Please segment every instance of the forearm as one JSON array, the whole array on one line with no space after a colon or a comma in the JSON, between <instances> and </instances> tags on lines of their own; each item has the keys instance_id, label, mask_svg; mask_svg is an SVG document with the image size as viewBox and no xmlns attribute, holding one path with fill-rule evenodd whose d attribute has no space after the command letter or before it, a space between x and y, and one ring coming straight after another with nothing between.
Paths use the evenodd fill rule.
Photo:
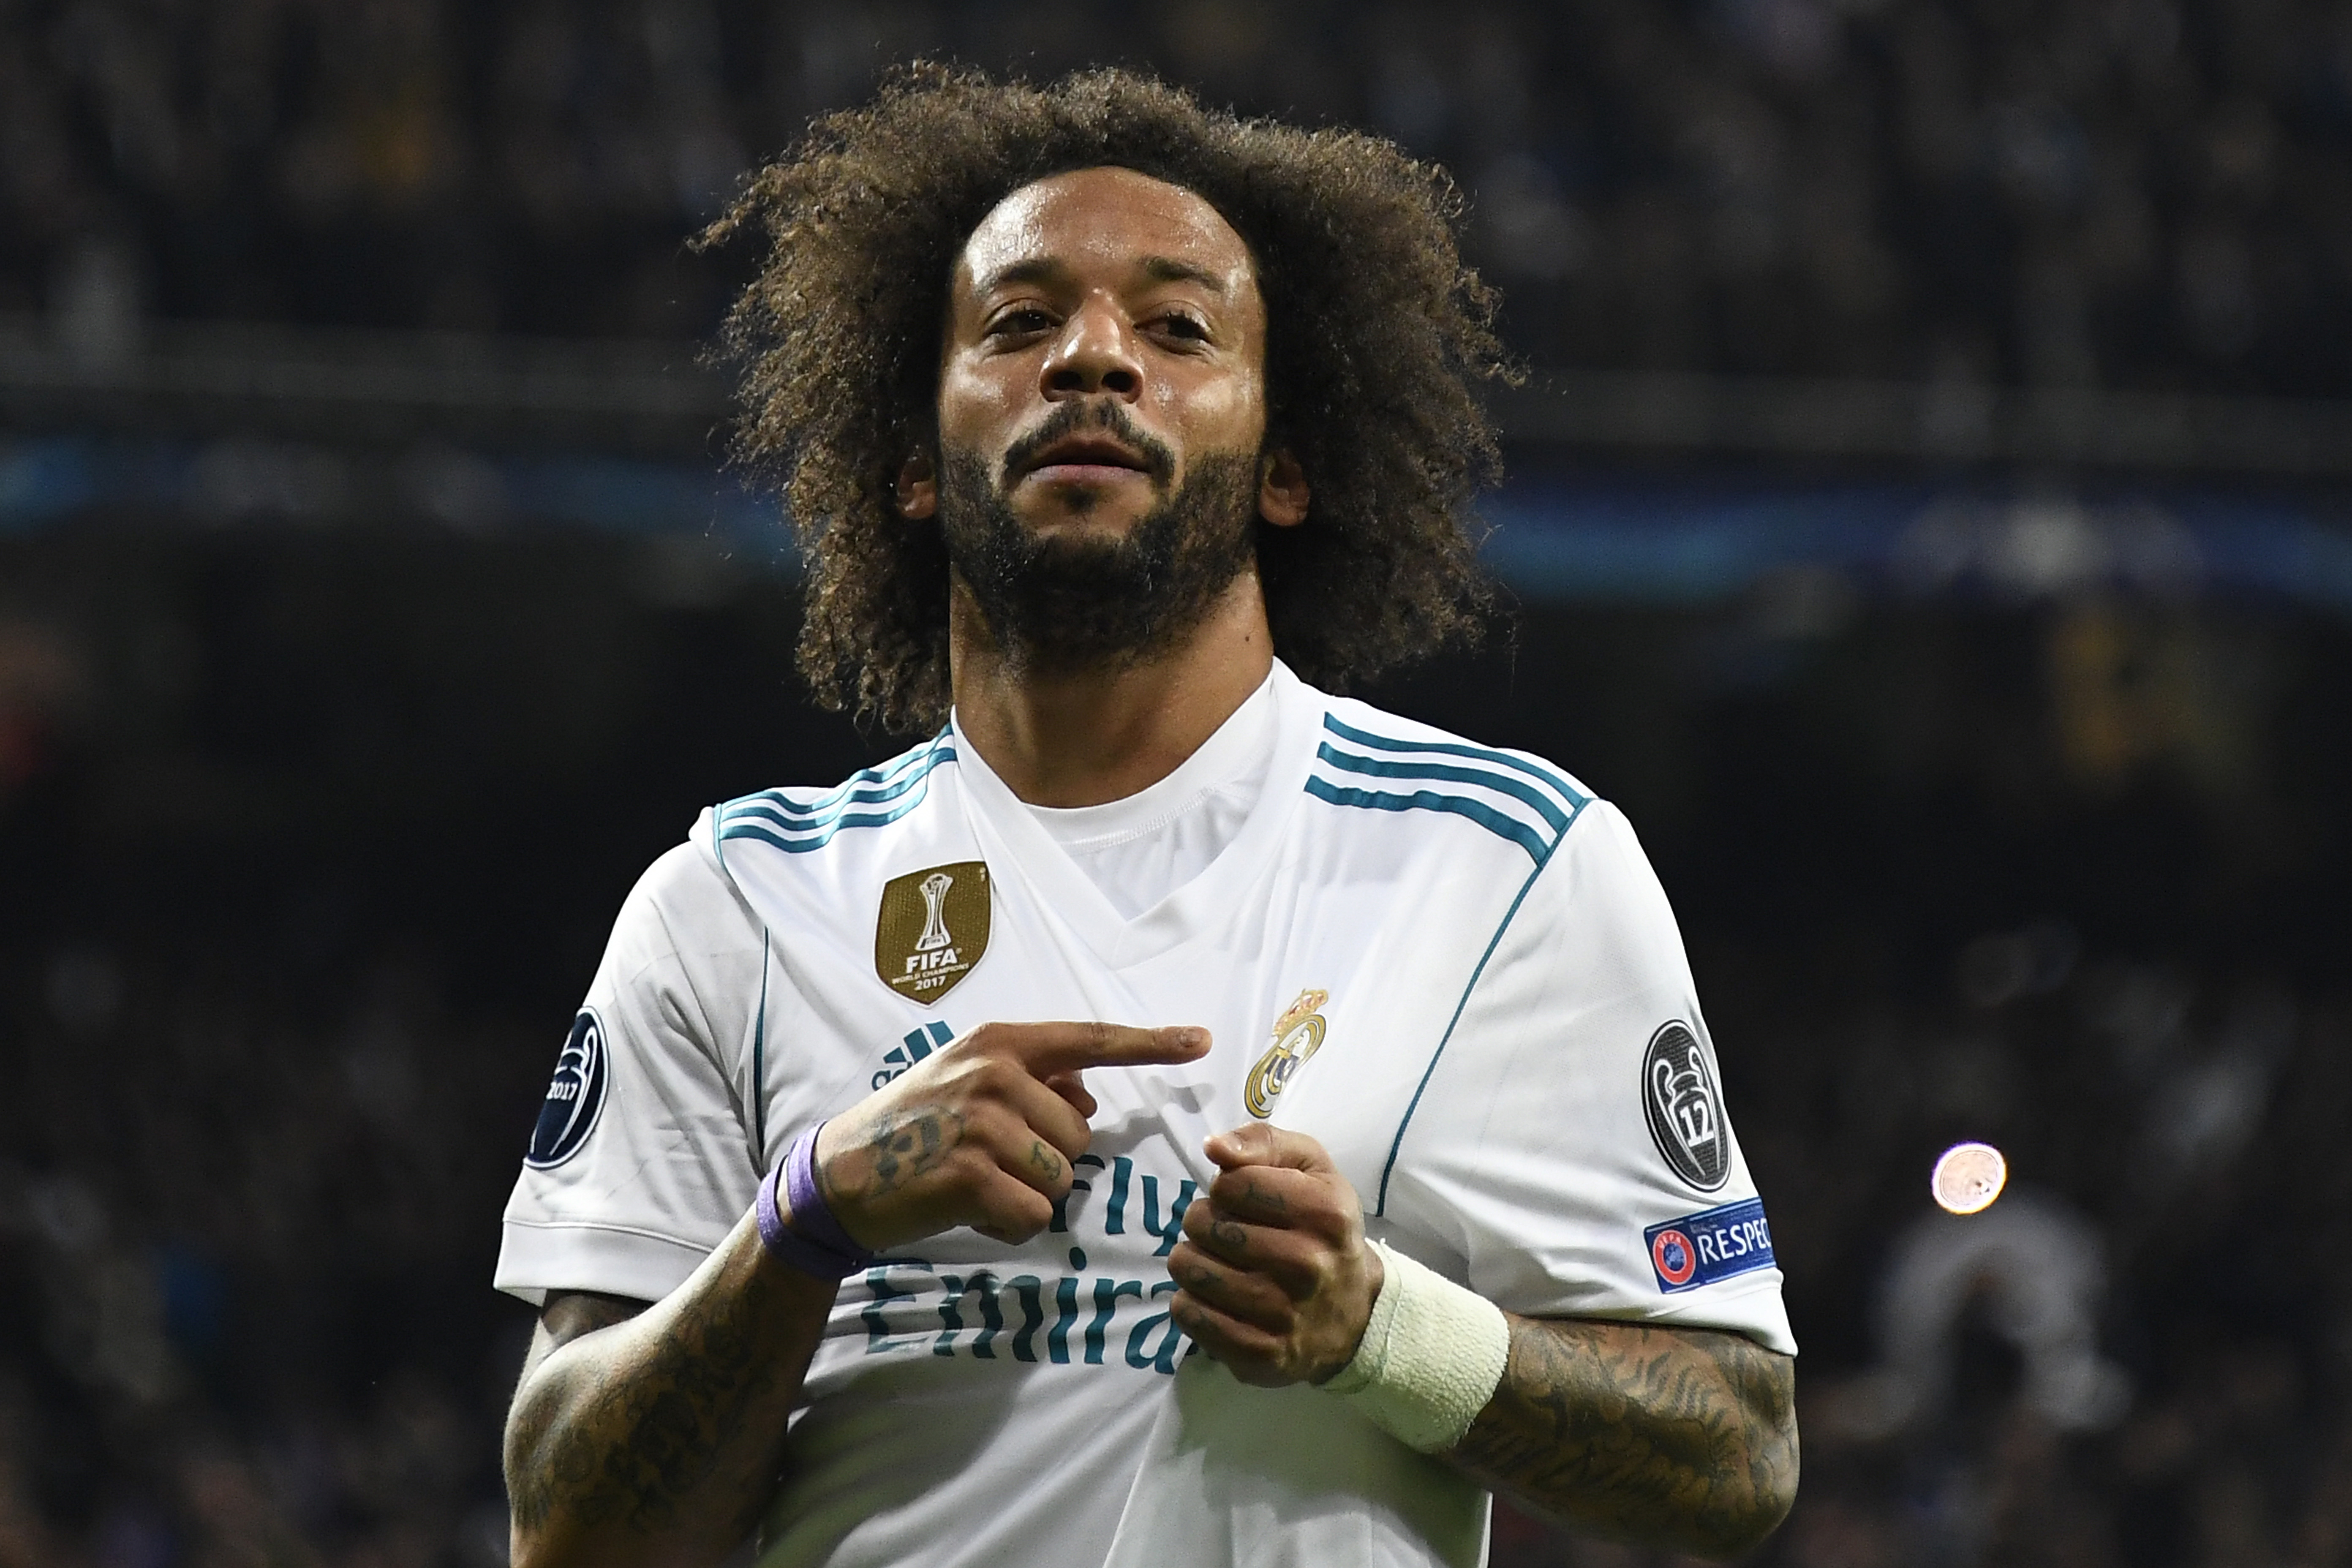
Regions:
<instances>
[{"instance_id":1,"label":"forearm","mask_svg":"<svg viewBox=\"0 0 2352 1568\"><path fill-rule=\"evenodd\" d=\"M692 1277L663 1301L623 1321L627 1302L599 1321L557 1321L581 1296L549 1301L509 1416L506 1453L516 1568L686 1568L719 1563L741 1540L779 1483L790 1415L838 1289L835 1282L797 1272L770 1254L749 1214ZM855 1248L878 1250L968 1226L983 1236L1015 1245L1046 1229L1071 1190L1071 1162L1088 1148L1095 1102L1078 1076L1093 1067L1170 1065L1195 1060L1210 1048L1207 1031L1192 1026L1144 1029L1087 1021L981 1025L793 1145L778 1196L786 1230L810 1241L793 1223L796 1193L825 1208Z\"/></svg>"},{"instance_id":2,"label":"forearm","mask_svg":"<svg viewBox=\"0 0 2352 1568\"><path fill-rule=\"evenodd\" d=\"M793 1272L767 1256L749 1215L683 1287L642 1313L558 1343L542 1329L509 1415L505 1453L517 1568L626 1568L719 1562L751 1528L777 1482L789 1415L836 1290L833 1283Z\"/></svg>"},{"instance_id":3,"label":"forearm","mask_svg":"<svg viewBox=\"0 0 2352 1568\"><path fill-rule=\"evenodd\" d=\"M1780 1521L1795 1498L1800 1451L1793 1406L1793 1361L1737 1334L1585 1320L1536 1320L1511 1315L1508 1361L1503 1382L1449 1458L1485 1483L1586 1531L1650 1546L1726 1559L1753 1548Z\"/></svg>"}]
</instances>

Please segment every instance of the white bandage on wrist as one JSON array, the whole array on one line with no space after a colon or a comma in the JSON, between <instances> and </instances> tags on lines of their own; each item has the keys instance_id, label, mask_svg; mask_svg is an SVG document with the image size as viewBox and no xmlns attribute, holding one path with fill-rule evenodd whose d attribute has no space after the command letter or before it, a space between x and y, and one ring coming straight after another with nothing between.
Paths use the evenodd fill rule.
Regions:
<instances>
[{"instance_id":1,"label":"white bandage on wrist","mask_svg":"<svg viewBox=\"0 0 2352 1568\"><path fill-rule=\"evenodd\" d=\"M1384 1266L1384 1281L1354 1359L1320 1386L1347 1400L1375 1424L1417 1451L1436 1454L1460 1442L1503 1378L1507 1361L1510 1327L1502 1310L1485 1299L1375 1240Z\"/></svg>"}]
</instances>

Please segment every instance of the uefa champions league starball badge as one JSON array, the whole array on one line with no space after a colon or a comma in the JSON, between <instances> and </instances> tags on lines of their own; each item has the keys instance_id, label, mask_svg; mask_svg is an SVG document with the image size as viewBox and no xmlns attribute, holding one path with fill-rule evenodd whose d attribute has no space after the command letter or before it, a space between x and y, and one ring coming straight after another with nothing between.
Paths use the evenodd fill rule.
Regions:
<instances>
[{"instance_id":1,"label":"uefa champions league starball badge","mask_svg":"<svg viewBox=\"0 0 2352 1568\"><path fill-rule=\"evenodd\" d=\"M1953 1215L1974 1215L1991 1205L2004 1189L2007 1173L2005 1158L1999 1150L1984 1142L1968 1142L1948 1148L1937 1161L1931 1177L1931 1192L1937 1205Z\"/></svg>"}]
</instances>

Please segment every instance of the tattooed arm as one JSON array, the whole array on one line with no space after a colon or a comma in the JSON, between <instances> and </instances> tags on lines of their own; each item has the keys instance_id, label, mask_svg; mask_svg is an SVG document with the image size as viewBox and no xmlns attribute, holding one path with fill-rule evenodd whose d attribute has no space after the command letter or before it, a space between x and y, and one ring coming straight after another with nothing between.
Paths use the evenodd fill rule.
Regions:
<instances>
[{"instance_id":1,"label":"tattooed arm","mask_svg":"<svg viewBox=\"0 0 2352 1568\"><path fill-rule=\"evenodd\" d=\"M767 1257L749 1216L685 1285L653 1308L618 1298L581 1293L550 1295L509 1415L505 1458L512 1514L511 1561L520 1568L717 1563L747 1533L776 1486L788 1418L836 1289L833 1282L796 1273Z\"/></svg>"},{"instance_id":2,"label":"tattooed arm","mask_svg":"<svg viewBox=\"0 0 2352 1568\"><path fill-rule=\"evenodd\" d=\"M1793 1361L1734 1333L1587 1320L1538 1320L1510 1315L1509 1358L1502 1384L1449 1458L1482 1481L1587 1531L1713 1558L1729 1558L1752 1549L1779 1524L1794 1500L1800 1452L1793 1405Z\"/></svg>"},{"instance_id":3,"label":"tattooed arm","mask_svg":"<svg viewBox=\"0 0 2352 1568\"><path fill-rule=\"evenodd\" d=\"M836 1283L797 1273L768 1255L749 1214L683 1285L656 1306L580 1293L551 1297L509 1415L506 1446L515 1568L688 1568L719 1562L755 1522L780 1481L789 1418L836 1293ZM1126 1028L1097 1023L985 1024L825 1124L815 1146L815 1174L828 1207L855 1241L878 1251L963 1226L1011 1243L1043 1231L1071 1188L1070 1163L1087 1149L1094 1102L1079 1077L1090 1066L1188 1062L1210 1047L1204 1030Z\"/></svg>"},{"instance_id":4,"label":"tattooed arm","mask_svg":"<svg viewBox=\"0 0 2352 1568\"><path fill-rule=\"evenodd\" d=\"M1592 1533L1708 1556L1734 1556L1755 1546L1777 1525L1793 1502L1798 1473L1792 1361L1731 1333L1592 1320L1538 1320L1507 1313L1510 1333L1507 1363L1498 1388L1448 1458L1482 1482ZM1360 1201L1318 1142L1297 1131L1255 1123L1208 1140L1204 1150L1223 1169L1184 1218L1184 1237L1169 1259L1179 1290L1170 1308L1178 1324L1244 1382L1270 1385L1326 1381L1354 1357L1385 1276L1378 1254L1364 1244Z\"/></svg>"}]
</instances>

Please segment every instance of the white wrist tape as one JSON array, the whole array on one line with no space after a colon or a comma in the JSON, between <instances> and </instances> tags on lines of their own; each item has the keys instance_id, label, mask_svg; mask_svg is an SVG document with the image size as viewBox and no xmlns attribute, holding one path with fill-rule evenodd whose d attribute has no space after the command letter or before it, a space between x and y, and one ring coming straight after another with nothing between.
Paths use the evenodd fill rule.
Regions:
<instances>
[{"instance_id":1,"label":"white wrist tape","mask_svg":"<svg viewBox=\"0 0 2352 1568\"><path fill-rule=\"evenodd\" d=\"M1436 1454L1459 1443L1502 1380L1508 1358L1509 1327L1504 1313L1492 1303L1378 1241L1371 1242L1384 1263L1384 1281L1354 1359L1320 1386L1348 1401L1381 1428L1417 1451Z\"/></svg>"}]
</instances>

